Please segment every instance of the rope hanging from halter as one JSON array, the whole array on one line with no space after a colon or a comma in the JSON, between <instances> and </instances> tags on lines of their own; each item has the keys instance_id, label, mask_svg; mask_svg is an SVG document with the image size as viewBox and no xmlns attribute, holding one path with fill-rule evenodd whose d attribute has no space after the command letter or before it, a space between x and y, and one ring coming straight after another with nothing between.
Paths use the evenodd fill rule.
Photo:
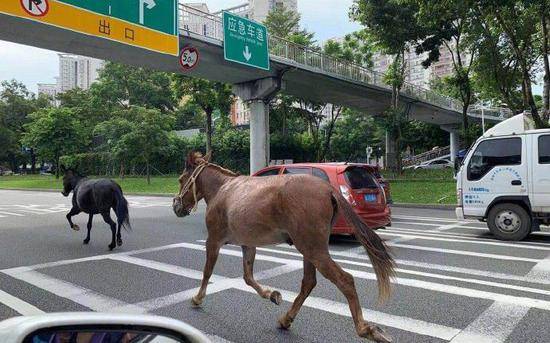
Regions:
<instances>
[{"instance_id":1,"label":"rope hanging from halter","mask_svg":"<svg viewBox=\"0 0 550 343\"><path fill-rule=\"evenodd\" d=\"M195 212L198 206L198 202L196 188L196 180L200 174L209 164L208 162L204 162L197 166L193 172L190 177L183 186L180 191L178 195L176 195L180 200L183 205L183 198L192 187L194 202L193 209L192 207L191 212Z\"/></svg>"}]
</instances>

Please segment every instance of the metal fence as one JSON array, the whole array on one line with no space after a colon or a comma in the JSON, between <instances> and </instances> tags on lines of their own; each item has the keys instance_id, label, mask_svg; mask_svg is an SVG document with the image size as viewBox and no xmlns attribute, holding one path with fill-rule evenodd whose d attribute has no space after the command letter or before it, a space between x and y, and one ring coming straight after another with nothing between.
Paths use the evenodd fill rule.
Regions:
<instances>
[{"instance_id":1,"label":"metal fence","mask_svg":"<svg viewBox=\"0 0 550 343\"><path fill-rule=\"evenodd\" d=\"M270 58L295 66L320 72L349 81L377 86L382 88L391 89L384 81L384 74L369 69L363 66L327 55L313 49L293 43L270 34L269 39ZM218 41L223 42L223 24L220 12L213 14L203 12L195 8L179 3L180 30L204 36ZM462 105L459 101L413 84L405 83L400 93L412 98L461 113ZM484 115L488 117L495 117L499 119L508 117L509 113L499 108L486 109Z\"/></svg>"}]
</instances>

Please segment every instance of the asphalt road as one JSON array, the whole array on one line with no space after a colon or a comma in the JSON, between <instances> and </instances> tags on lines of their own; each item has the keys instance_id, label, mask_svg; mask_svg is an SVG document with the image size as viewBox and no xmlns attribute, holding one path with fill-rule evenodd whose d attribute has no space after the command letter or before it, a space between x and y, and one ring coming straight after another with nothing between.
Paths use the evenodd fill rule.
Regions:
<instances>
[{"instance_id":1,"label":"asphalt road","mask_svg":"<svg viewBox=\"0 0 550 343\"><path fill-rule=\"evenodd\" d=\"M90 245L81 245L86 233L70 231L65 216L71 200L58 193L15 191L0 191L0 320L14 316L63 311L136 312L157 314L182 320L201 330L218 342L358 342L345 299L332 284L318 274L319 282L288 332L278 329L276 319L288 309L299 288L302 275L300 257L295 249L287 245L274 246L258 249L255 271L262 284L281 291L285 300L280 307L262 299L242 281L242 265L239 247L227 246L223 248L202 309L192 309L189 300L199 286L204 260L204 240L206 236L203 207L195 214L182 220L172 213L169 198L130 197L133 232L123 233L124 245L112 252L107 251L111 233L99 217L95 218ZM333 238L330 247L333 258L354 275L366 319L378 323L398 342L549 342L550 331L550 234L539 233L520 243L501 242L492 239L483 223L455 221L452 211L394 208L393 227L378 231L392 247L399 268L391 299L383 305L377 305L377 290L372 269L362 248L351 238ZM73 220L84 228L88 217L82 213Z\"/></svg>"}]
</instances>

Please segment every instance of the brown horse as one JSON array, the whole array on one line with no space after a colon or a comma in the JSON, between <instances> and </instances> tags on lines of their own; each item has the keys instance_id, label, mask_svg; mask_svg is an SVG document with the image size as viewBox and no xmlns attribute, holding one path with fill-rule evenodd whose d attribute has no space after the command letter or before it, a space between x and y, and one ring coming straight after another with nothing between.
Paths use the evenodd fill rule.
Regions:
<instances>
[{"instance_id":1,"label":"brown horse","mask_svg":"<svg viewBox=\"0 0 550 343\"><path fill-rule=\"evenodd\" d=\"M245 282L256 290L259 295L277 304L282 302L280 293L263 287L254 280L253 271L256 247L287 242L294 245L303 256L304 275L300 292L288 312L277 320L281 328L288 329L302 305L316 284L316 270L337 286L347 299L358 335L379 342L392 342L382 329L364 320L354 283L353 277L334 262L329 253L328 246L332 225L340 210L355 230L355 235L366 249L377 277L380 299L386 299L390 292L390 279L394 274L394 262L381 238L372 230L368 228L341 194L323 180L307 175L289 175L257 178L241 176L214 164L209 163L210 155L204 157L199 153L192 153L188 155L186 168L179 179L180 191L173 201L173 210L178 217L188 216L202 198L207 202L206 223L208 234L206 245L206 263L200 290L192 299L194 306L200 306L206 295L206 289L221 247L226 243L242 246Z\"/></svg>"}]
</instances>

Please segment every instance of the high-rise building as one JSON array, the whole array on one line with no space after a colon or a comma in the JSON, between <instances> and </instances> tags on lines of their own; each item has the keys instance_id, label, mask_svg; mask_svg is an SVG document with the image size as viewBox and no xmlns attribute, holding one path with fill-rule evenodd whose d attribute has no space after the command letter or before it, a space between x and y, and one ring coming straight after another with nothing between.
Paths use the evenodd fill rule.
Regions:
<instances>
[{"instance_id":1,"label":"high-rise building","mask_svg":"<svg viewBox=\"0 0 550 343\"><path fill-rule=\"evenodd\" d=\"M422 87L429 88L431 79L452 75L453 71L452 56L447 47L441 47L439 60L435 62L428 68L422 67L422 62L427 59L428 53L417 54L413 51L407 52L405 56L407 67L405 77L406 82ZM394 61L392 56L376 53L373 56L373 68L376 72L385 73L390 65Z\"/></svg>"},{"instance_id":2,"label":"high-rise building","mask_svg":"<svg viewBox=\"0 0 550 343\"><path fill-rule=\"evenodd\" d=\"M59 54L59 68L58 91L63 92L76 88L80 88L86 90L90 88L91 84L97 80L99 76L99 72L102 67L104 62L102 60L81 56L66 54Z\"/></svg>"},{"instance_id":3,"label":"high-rise building","mask_svg":"<svg viewBox=\"0 0 550 343\"><path fill-rule=\"evenodd\" d=\"M256 21L261 22L265 21L266 18L270 11L274 10L274 9L283 7L297 13L297 0L250 0L250 18Z\"/></svg>"},{"instance_id":4,"label":"high-rise building","mask_svg":"<svg viewBox=\"0 0 550 343\"><path fill-rule=\"evenodd\" d=\"M58 87L57 83L53 84L39 83L37 84L38 88L38 95L46 95L49 99L50 97L50 102L54 107L57 103L56 96L57 96L58 92Z\"/></svg>"}]
</instances>

